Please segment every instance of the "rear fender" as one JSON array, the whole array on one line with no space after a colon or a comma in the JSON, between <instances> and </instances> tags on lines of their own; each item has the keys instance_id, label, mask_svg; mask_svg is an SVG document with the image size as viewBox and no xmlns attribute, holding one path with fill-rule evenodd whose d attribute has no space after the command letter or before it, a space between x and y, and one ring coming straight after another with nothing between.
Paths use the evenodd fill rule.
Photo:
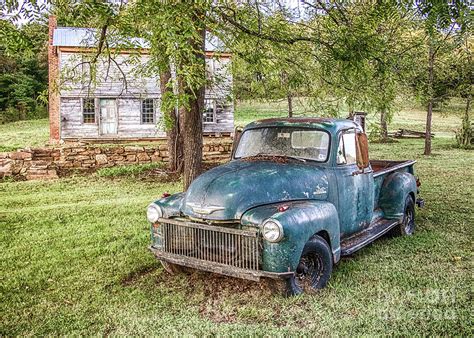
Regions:
<instances>
[{"instance_id":1,"label":"rear fender","mask_svg":"<svg viewBox=\"0 0 474 338\"><path fill-rule=\"evenodd\" d=\"M266 219L271 218L280 222L283 228L284 237L279 243L273 243L263 240L262 268L266 271L279 272L295 271L298 264L303 249L306 243L311 237L320 232L324 232L324 237L327 237L334 257L334 262L338 261L340 257L340 234L338 214L333 204L323 201L295 201L263 206L251 209L244 214L241 221L242 225L252 225L261 227L262 224ZM286 206L289 208L284 211L278 211L279 206Z\"/></svg>"},{"instance_id":2,"label":"rear fender","mask_svg":"<svg viewBox=\"0 0 474 338\"><path fill-rule=\"evenodd\" d=\"M397 219L402 220L404 213L405 201L407 197L411 195L414 201L416 200L416 194L417 190L416 179L412 174L405 172L394 172L386 177L382 185L380 193L379 206L383 210L385 219Z\"/></svg>"}]
</instances>

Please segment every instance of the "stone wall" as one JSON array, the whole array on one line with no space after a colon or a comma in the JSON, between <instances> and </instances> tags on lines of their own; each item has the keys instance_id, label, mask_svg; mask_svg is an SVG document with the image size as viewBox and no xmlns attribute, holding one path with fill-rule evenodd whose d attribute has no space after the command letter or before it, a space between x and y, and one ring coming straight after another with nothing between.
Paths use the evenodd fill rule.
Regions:
<instances>
[{"instance_id":1,"label":"stone wall","mask_svg":"<svg viewBox=\"0 0 474 338\"><path fill-rule=\"evenodd\" d=\"M123 145L106 146L98 145L74 144L45 148L27 148L8 153L0 153L0 178L11 176L26 180L56 178L60 176L65 176L74 171L94 171L100 168L125 165L164 162L168 162L168 154L166 142L147 146ZM208 138L204 140L203 153L204 160L213 162L229 160L233 141L229 136L219 138Z\"/></svg>"}]
</instances>

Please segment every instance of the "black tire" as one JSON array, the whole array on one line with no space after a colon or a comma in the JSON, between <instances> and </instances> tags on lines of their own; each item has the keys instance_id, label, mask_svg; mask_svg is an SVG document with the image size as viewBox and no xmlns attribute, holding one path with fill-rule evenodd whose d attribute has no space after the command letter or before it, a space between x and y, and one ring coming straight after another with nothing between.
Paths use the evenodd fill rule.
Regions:
<instances>
[{"instance_id":1,"label":"black tire","mask_svg":"<svg viewBox=\"0 0 474 338\"><path fill-rule=\"evenodd\" d=\"M396 237L413 235L415 228L415 204L411 196L407 196L405 203L404 214L402 222L394 227L391 231L391 234Z\"/></svg>"},{"instance_id":2,"label":"black tire","mask_svg":"<svg viewBox=\"0 0 474 338\"><path fill-rule=\"evenodd\" d=\"M331 276L333 265L333 256L329 244L321 237L316 235L307 242L302 252L298 266L294 275L289 278L286 282L287 291L286 295L298 295L304 293L314 293L326 286Z\"/></svg>"},{"instance_id":3,"label":"black tire","mask_svg":"<svg viewBox=\"0 0 474 338\"><path fill-rule=\"evenodd\" d=\"M160 261L163 267L168 273L172 275L185 274L190 274L192 273L192 269L187 267L171 263L164 261Z\"/></svg>"}]
</instances>

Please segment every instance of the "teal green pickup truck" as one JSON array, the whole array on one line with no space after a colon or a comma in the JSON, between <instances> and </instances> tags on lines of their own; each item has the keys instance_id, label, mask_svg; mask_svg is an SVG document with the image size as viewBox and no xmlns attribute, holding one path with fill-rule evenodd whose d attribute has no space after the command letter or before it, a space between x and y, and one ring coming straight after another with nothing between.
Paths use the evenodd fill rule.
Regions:
<instances>
[{"instance_id":1,"label":"teal green pickup truck","mask_svg":"<svg viewBox=\"0 0 474 338\"><path fill-rule=\"evenodd\" d=\"M317 290L326 286L334 265L343 256L350 255L386 233L400 236L413 234L415 227L415 204L423 204L417 197L419 183L414 175L414 161L369 161L367 137L359 125L350 120L317 118L292 118L288 119L270 119L253 122L246 127L235 142L231 161L207 171L194 180L186 192L164 197L150 204L147 210L147 218L151 225L151 250L169 272L175 273L190 268L258 281L262 278L269 278L284 286L287 293L293 295Z\"/></svg>"}]
</instances>

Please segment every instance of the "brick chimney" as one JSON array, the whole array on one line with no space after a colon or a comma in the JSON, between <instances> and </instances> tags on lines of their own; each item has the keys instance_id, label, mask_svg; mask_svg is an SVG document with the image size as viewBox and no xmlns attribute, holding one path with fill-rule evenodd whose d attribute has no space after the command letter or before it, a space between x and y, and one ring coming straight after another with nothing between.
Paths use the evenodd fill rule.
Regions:
<instances>
[{"instance_id":1,"label":"brick chimney","mask_svg":"<svg viewBox=\"0 0 474 338\"><path fill-rule=\"evenodd\" d=\"M57 20L55 16L49 16L49 21L48 60L48 81L49 95L48 106L50 130L50 143L58 143L60 140L60 111L59 106L60 102L58 85L59 75L59 61L57 47L53 46L53 39L54 31L57 26Z\"/></svg>"}]
</instances>

